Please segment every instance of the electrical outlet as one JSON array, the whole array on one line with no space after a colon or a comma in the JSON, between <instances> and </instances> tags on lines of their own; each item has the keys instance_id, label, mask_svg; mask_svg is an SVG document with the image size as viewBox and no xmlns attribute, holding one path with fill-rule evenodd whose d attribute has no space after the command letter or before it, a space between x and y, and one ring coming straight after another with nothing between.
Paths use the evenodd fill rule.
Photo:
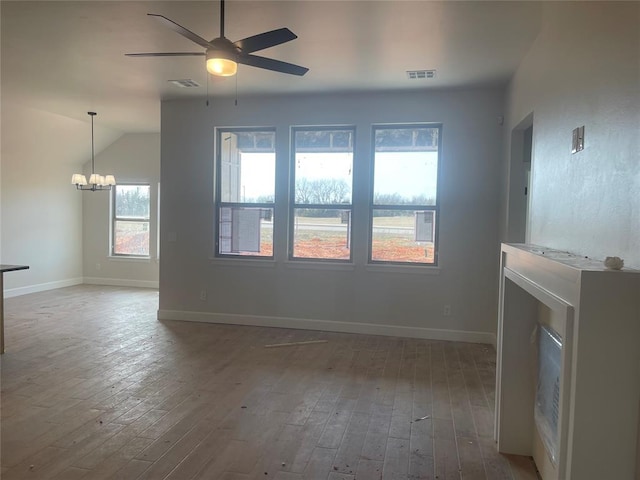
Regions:
<instances>
[{"instance_id":1,"label":"electrical outlet","mask_svg":"<svg viewBox=\"0 0 640 480\"><path fill-rule=\"evenodd\" d=\"M200 295L200 300L205 301L207 298L207 294L206 290L201 290Z\"/></svg>"},{"instance_id":2,"label":"electrical outlet","mask_svg":"<svg viewBox=\"0 0 640 480\"><path fill-rule=\"evenodd\" d=\"M451 316L451 306L449 305L444 305L443 311L443 315L446 316Z\"/></svg>"},{"instance_id":3,"label":"electrical outlet","mask_svg":"<svg viewBox=\"0 0 640 480\"><path fill-rule=\"evenodd\" d=\"M96 270L100 271L101 269L101 265L100 263L96 263Z\"/></svg>"}]
</instances>

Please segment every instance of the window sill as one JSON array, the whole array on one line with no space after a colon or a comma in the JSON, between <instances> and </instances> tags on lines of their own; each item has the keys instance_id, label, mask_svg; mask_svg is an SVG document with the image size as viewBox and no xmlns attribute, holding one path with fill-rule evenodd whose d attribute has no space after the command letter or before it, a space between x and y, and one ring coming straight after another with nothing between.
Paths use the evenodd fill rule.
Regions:
<instances>
[{"instance_id":1,"label":"window sill","mask_svg":"<svg viewBox=\"0 0 640 480\"><path fill-rule=\"evenodd\" d=\"M229 258L209 257L209 264L213 265L222 266L254 267L265 268L273 268L276 266L276 262L273 260L251 259L239 257L235 258Z\"/></svg>"},{"instance_id":2,"label":"window sill","mask_svg":"<svg viewBox=\"0 0 640 480\"><path fill-rule=\"evenodd\" d=\"M296 261L290 260L283 263L287 269L297 269L320 270L347 271L354 271L356 266L352 263L324 262L314 261Z\"/></svg>"},{"instance_id":3,"label":"window sill","mask_svg":"<svg viewBox=\"0 0 640 480\"><path fill-rule=\"evenodd\" d=\"M371 272L394 273L405 273L421 275L439 275L441 271L441 267L436 266L408 265L384 264L367 264L365 267L366 270Z\"/></svg>"},{"instance_id":4,"label":"window sill","mask_svg":"<svg viewBox=\"0 0 640 480\"><path fill-rule=\"evenodd\" d=\"M151 256L122 256L110 255L108 257L109 261L122 262L146 263L151 263Z\"/></svg>"}]
</instances>

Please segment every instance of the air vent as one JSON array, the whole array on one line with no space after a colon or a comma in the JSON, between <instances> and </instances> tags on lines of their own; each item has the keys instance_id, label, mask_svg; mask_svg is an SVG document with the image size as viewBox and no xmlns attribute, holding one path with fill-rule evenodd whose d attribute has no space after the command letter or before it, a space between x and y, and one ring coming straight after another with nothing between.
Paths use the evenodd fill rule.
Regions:
<instances>
[{"instance_id":1,"label":"air vent","mask_svg":"<svg viewBox=\"0 0 640 480\"><path fill-rule=\"evenodd\" d=\"M172 83L177 86L186 88L199 87L200 85L195 81L191 79L178 79L174 80L169 80L169 83Z\"/></svg>"},{"instance_id":2,"label":"air vent","mask_svg":"<svg viewBox=\"0 0 640 480\"><path fill-rule=\"evenodd\" d=\"M435 77L436 71L434 70L415 70L411 71L407 71L407 76L408 78L413 80L420 79L431 79Z\"/></svg>"}]
</instances>

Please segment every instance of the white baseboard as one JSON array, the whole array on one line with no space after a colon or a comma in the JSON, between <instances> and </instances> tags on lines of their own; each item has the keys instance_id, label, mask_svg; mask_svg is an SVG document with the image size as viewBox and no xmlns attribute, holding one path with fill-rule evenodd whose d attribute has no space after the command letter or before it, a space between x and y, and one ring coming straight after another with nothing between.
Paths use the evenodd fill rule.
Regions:
<instances>
[{"instance_id":1,"label":"white baseboard","mask_svg":"<svg viewBox=\"0 0 640 480\"><path fill-rule=\"evenodd\" d=\"M159 281L132 280L128 279L103 278L101 277L84 277L84 283L94 285L118 286L125 287L135 287L146 288L159 289Z\"/></svg>"},{"instance_id":2,"label":"white baseboard","mask_svg":"<svg viewBox=\"0 0 640 480\"><path fill-rule=\"evenodd\" d=\"M78 285L83 283L83 278L72 278L69 279L26 286L7 289L4 292L4 298L9 298L29 294L60 288Z\"/></svg>"},{"instance_id":3,"label":"white baseboard","mask_svg":"<svg viewBox=\"0 0 640 480\"><path fill-rule=\"evenodd\" d=\"M158 320L174 320L226 324L273 327L364 334L451 341L456 341L497 345L495 334L488 332L477 332L402 326L323 320L247 315L168 310L158 310Z\"/></svg>"}]
</instances>

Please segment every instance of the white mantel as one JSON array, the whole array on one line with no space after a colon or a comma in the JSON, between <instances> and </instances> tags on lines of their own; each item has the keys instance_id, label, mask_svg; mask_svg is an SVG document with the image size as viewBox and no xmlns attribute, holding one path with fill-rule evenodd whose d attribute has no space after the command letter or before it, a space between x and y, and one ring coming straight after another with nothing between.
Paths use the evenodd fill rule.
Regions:
<instances>
[{"instance_id":1,"label":"white mantel","mask_svg":"<svg viewBox=\"0 0 640 480\"><path fill-rule=\"evenodd\" d=\"M602 262L538 246L514 244L502 244L499 312L495 438L500 452L534 456L544 480L600 480L604 479L631 480L636 479L636 465L638 429L638 407L640 399L640 272L626 269L615 271L605 269ZM560 385L560 404L557 463L551 462L537 438L534 418L536 349L531 336L539 323L551 326L563 339Z\"/></svg>"}]
</instances>

